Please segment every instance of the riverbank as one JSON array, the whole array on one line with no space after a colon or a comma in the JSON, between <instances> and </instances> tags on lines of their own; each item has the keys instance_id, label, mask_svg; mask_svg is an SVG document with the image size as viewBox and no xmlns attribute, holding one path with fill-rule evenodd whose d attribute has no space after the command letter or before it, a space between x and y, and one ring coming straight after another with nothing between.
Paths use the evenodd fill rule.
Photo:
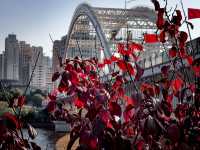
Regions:
<instances>
[{"instance_id":1,"label":"riverbank","mask_svg":"<svg viewBox=\"0 0 200 150\"><path fill-rule=\"evenodd\" d=\"M56 136L56 140L55 149L58 150L66 150L67 149L67 145L70 139L70 134L69 133L65 134L67 133L58 133ZM78 145L78 139L74 144L71 150L76 150L76 149Z\"/></svg>"},{"instance_id":2,"label":"riverbank","mask_svg":"<svg viewBox=\"0 0 200 150\"><path fill-rule=\"evenodd\" d=\"M68 133L60 133L52 131L53 130L39 129L38 128L36 129L38 134L34 140L30 140L36 143L40 146L42 150L65 150L67 149L67 145L69 142L70 138L70 134ZM78 145L78 139L74 144L72 148L72 150L76 150L76 149ZM27 129L23 129L23 130L24 135L27 139L28 137Z\"/></svg>"}]
</instances>

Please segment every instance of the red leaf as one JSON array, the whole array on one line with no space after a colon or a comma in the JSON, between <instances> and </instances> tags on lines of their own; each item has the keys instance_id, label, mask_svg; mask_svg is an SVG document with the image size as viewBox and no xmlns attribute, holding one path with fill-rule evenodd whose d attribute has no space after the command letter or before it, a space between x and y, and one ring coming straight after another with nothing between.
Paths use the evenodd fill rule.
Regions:
<instances>
[{"instance_id":1,"label":"red leaf","mask_svg":"<svg viewBox=\"0 0 200 150\"><path fill-rule=\"evenodd\" d=\"M168 32L171 36L172 37L176 36L178 34L179 30L179 26L174 24L168 24L166 21L166 25L165 25L168 30Z\"/></svg>"},{"instance_id":2,"label":"red leaf","mask_svg":"<svg viewBox=\"0 0 200 150\"><path fill-rule=\"evenodd\" d=\"M65 68L66 71L72 71L74 68L75 67L71 64L67 64Z\"/></svg>"},{"instance_id":3,"label":"red leaf","mask_svg":"<svg viewBox=\"0 0 200 150\"><path fill-rule=\"evenodd\" d=\"M123 71L127 71L128 72L132 75L136 74L135 73L134 69L130 63L126 63L126 62L122 60L118 60L117 64L119 68Z\"/></svg>"},{"instance_id":4,"label":"red leaf","mask_svg":"<svg viewBox=\"0 0 200 150\"><path fill-rule=\"evenodd\" d=\"M6 127L10 129L18 129L20 126L18 121L16 117L17 116L15 116L12 114L8 112L5 112L2 116L2 117L6 122Z\"/></svg>"},{"instance_id":5,"label":"red leaf","mask_svg":"<svg viewBox=\"0 0 200 150\"><path fill-rule=\"evenodd\" d=\"M113 115L120 116L121 116L121 112L122 113L120 105L115 102L110 102L109 105L109 110L111 114L111 115L115 116Z\"/></svg>"},{"instance_id":6,"label":"red leaf","mask_svg":"<svg viewBox=\"0 0 200 150\"><path fill-rule=\"evenodd\" d=\"M77 72L72 70L71 72L70 70L71 78L70 80L72 84L77 85L79 82L79 80Z\"/></svg>"},{"instance_id":7,"label":"red leaf","mask_svg":"<svg viewBox=\"0 0 200 150\"><path fill-rule=\"evenodd\" d=\"M192 66L192 68L194 72L197 77L200 77L200 66Z\"/></svg>"},{"instance_id":8,"label":"red leaf","mask_svg":"<svg viewBox=\"0 0 200 150\"><path fill-rule=\"evenodd\" d=\"M158 42L158 38L157 34L144 34L144 41L147 43L154 43Z\"/></svg>"},{"instance_id":9,"label":"red leaf","mask_svg":"<svg viewBox=\"0 0 200 150\"><path fill-rule=\"evenodd\" d=\"M122 60L118 60L117 64L120 69L124 71L128 70L126 69L126 65L124 61Z\"/></svg>"},{"instance_id":10,"label":"red leaf","mask_svg":"<svg viewBox=\"0 0 200 150\"><path fill-rule=\"evenodd\" d=\"M127 107L129 105L130 105L134 106L136 102L134 99L126 95L125 94L123 98L126 102Z\"/></svg>"},{"instance_id":11,"label":"red leaf","mask_svg":"<svg viewBox=\"0 0 200 150\"><path fill-rule=\"evenodd\" d=\"M68 84L67 84L62 80L61 79L59 86L58 85L58 90L60 93L65 92L68 90Z\"/></svg>"},{"instance_id":12,"label":"red leaf","mask_svg":"<svg viewBox=\"0 0 200 150\"><path fill-rule=\"evenodd\" d=\"M164 25L164 17L163 19L164 13L164 8L160 8L158 11L158 16L156 24L158 29L162 29Z\"/></svg>"},{"instance_id":13,"label":"red leaf","mask_svg":"<svg viewBox=\"0 0 200 150\"><path fill-rule=\"evenodd\" d=\"M161 31L159 38L160 38L160 42L165 43L166 41L165 37L166 39L166 37L164 29L163 31Z\"/></svg>"},{"instance_id":14,"label":"red leaf","mask_svg":"<svg viewBox=\"0 0 200 150\"><path fill-rule=\"evenodd\" d=\"M116 79L117 80L113 83L112 88L115 89L119 88L123 83L123 80L121 76L117 76Z\"/></svg>"},{"instance_id":15,"label":"red leaf","mask_svg":"<svg viewBox=\"0 0 200 150\"><path fill-rule=\"evenodd\" d=\"M158 11L160 9L160 5L158 1L156 0L152 0L153 5L154 3L155 11Z\"/></svg>"},{"instance_id":16,"label":"red leaf","mask_svg":"<svg viewBox=\"0 0 200 150\"><path fill-rule=\"evenodd\" d=\"M188 19L191 19L200 18L200 9L190 8L188 8Z\"/></svg>"},{"instance_id":17,"label":"red leaf","mask_svg":"<svg viewBox=\"0 0 200 150\"><path fill-rule=\"evenodd\" d=\"M166 101L170 104L172 104L173 96L173 94L169 95L168 94Z\"/></svg>"},{"instance_id":18,"label":"red leaf","mask_svg":"<svg viewBox=\"0 0 200 150\"><path fill-rule=\"evenodd\" d=\"M176 57L177 53L177 51L176 47L172 47L169 51L169 56L172 58Z\"/></svg>"},{"instance_id":19,"label":"red leaf","mask_svg":"<svg viewBox=\"0 0 200 150\"><path fill-rule=\"evenodd\" d=\"M180 57L182 58L186 58L187 56L185 49L180 49L179 54Z\"/></svg>"},{"instance_id":20,"label":"red leaf","mask_svg":"<svg viewBox=\"0 0 200 150\"><path fill-rule=\"evenodd\" d=\"M145 146L144 147L145 143L143 140L141 140L137 142L136 147L137 145L137 150L143 150Z\"/></svg>"},{"instance_id":21,"label":"red leaf","mask_svg":"<svg viewBox=\"0 0 200 150\"><path fill-rule=\"evenodd\" d=\"M141 44L133 43L135 42L132 43L129 45L132 52L134 52L136 50L143 51L143 46Z\"/></svg>"},{"instance_id":22,"label":"red leaf","mask_svg":"<svg viewBox=\"0 0 200 150\"><path fill-rule=\"evenodd\" d=\"M181 26L182 15L180 10L176 10L177 18L177 23L176 24L180 26Z\"/></svg>"},{"instance_id":23,"label":"red leaf","mask_svg":"<svg viewBox=\"0 0 200 150\"><path fill-rule=\"evenodd\" d=\"M186 32L182 31L180 31L179 38L178 36L179 42L185 43L187 41L188 35Z\"/></svg>"},{"instance_id":24,"label":"red leaf","mask_svg":"<svg viewBox=\"0 0 200 150\"><path fill-rule=\"evenodd\" d=\"M109 65L107 64L111 64L111 60L106 58L104 60L104 64Z\"/></svg>"},{"instance_id":25,"label":"red leaf","mask_svg":"<svg viewBox=\"0 0 200 150\"><path fill-rule=\"evenodd\" d=\"M169 73L170 66L169 65L167 66L163 66L161 69L161 71L164 76L168 76L168 71Z\"/></svg>"},{"instance_id":26,"label":"red leaf","mask_svg":"<svg viewBox=\"0 0 200 150\"><path fill-rule=\"evenodd\" d=\"M94 136L90 136L89 143L89 148L92 150L96 150L98 145L98 138Z\"/></svg>"},{"instance_id":27,"label":"red leaf","mask_svg":"<svg viewBox=\"0 0 200 150\"><path fill-rule=\"evenodd\" d=\"M130 63L127 63L127 68L128 70L127 71L131 74L129 75L134 75L135 73L135 71L133 67Z\"/></svg>"},{"instance_id":28,"label":"red leaf","mask_svg":"<svg viewBox=\"0 0 200 150\"><path fill-rule=\"evenodd\" d=\"M77 97L74 102L75 106L78 108L82 108L86 105L85 104L81 99Z\"/></svg>"},{"instance_id":29,"label":"red leaf","mask_svg":"<svg viewBox=\"0 0 200 150\"><path fill-rule=\"evenodd\" d=\"M111 61L114 62L118 61L120 59L112 55L111 57Z\"/></svg>"},{"instance_id":30,"label":"red leaf","mask_svg":"<svg viewBox=\"0 0 200 150\"><path fill-rule=\"evenodd\" d=\"M129 122L133 116L134 115L133 106L132 105L128 105L125 110L127 110L123 112L123 115L125 122ZM129 107L129 108L128 109L128 107Z\"/></svg>"},{"instance_id":31,"label":"red leaf","mask_svg":"<svg viewBox=\"0 0 200 150\"><path fill-rule=\"evenodd\" d=\"M194 83L189 85L189 89L194 93L196 89L196 87Z\"/></svg>"},{"instance_id":32,"label":"red leaf","mask_svg":"<svg viewBox=\"0 0 200 150\"><path fill-rule=\"evenodd\" d=\"M191 56L187 56L186 59L189 65L192 65L193 63L193 57Z\"/></svg>"},{"instance_id":33,"label":"red leaf","mask_svg":"<svg viewBox=\"0 0 200 150\"><path fill-rule=\"evenodd\" d=\"M100 68L102 68L106 65L103 63L99 63L98 66Z\"/></svg>"},{"instance_id":34,"label":"red leaf","mask_svg":"<svg viewBox=\"0 0 200 150\"><path fill-rule=\"evenodd\" d=\"M123 97L125 93L124 89L121 87L119 87L118 91L118 95L119 97Z\"/></svg>"},{"instance_id":35,"label":"red leaf","mask_svg":"<svg viewBox=\"0 0 200 150\"><path fill-rule=\"evenodd\" d=\"M179 91L182 87L184 82L183 81L182 79L178 78L173 80L172 79L171 85L173 89L175 92Z\"/></svg>"},{"instance_id":36,"label":"red leaf","mask_svg":"<svg viewBox=\"0 0 200 150\"><path fill-rule=\"evenodd\" d=\"M132 52L129 50L125 50L121 49L123 50L118 50L119 53L125 56L127 55L128 57Z\"/></svg>"},{"instance_id":37,"label":"red leaf","mask_svg":"<svg viewBox=\"0 0 200 150\"><path fill-rule=\"evenodd\" d=\"M102 121L107 125L109 124L110 120L110 113L107 111L101 111L99 114Z\"/></svg>"},{"instance_id":38,"label":"red leaf","mask_svg":"<svg viewBox=\"0 0 200 150\"><path fill-rule=\"evenodd\" d=\"M125 47L123 43L118 43L117 46L118 51L123 51Z\"/></svg>"},{"instance_id":39,"label":"red leaf","mask_svg":"<svg viewBox=\"0 0 200 150\"><path fill-rule=\"evenodd\" d=\"M54 101L50 101L47 106L47 111L49 112L53 112L56 108L56 102Z\"/></svg>"},{"instance_id":40,"label":"red leaf","mask_svg":"<svg viewBox=\"0 0 200 150\"><path fill-rule=\"evenodd\" d=\"M51 101L55 101L56 99L56 95L50 94L48 94L48 96Z\"/></svg>"},{"instance_id":41,"label":"red leaf","mask_svg":"<svg viewBox=\"0 0 200 150\"><path fill-rule=\"evenodd\" d=\"M59 72L55 72L52 77L52 82L56 81L59 77L60 75L60 73Z\"/></svg>"},{"instance_id":42,"label":"red leaf","mask_svg":"<svg viewBox=\"0 0 200 150\"><path fill-rule=\"evenodd\" d=\"M180 139L180 131L179 127L175 124L171 124L167 129L167 134L171 141L176 142Z\"/></svg>"},{"instance_id":43,"label":"red leaf","mask_svg":"<svg viewBox=\"0 0 200 150\"><path fill-rule=\"evenodd\" d=\"M24 105L25 101L25 96L19 96L18 99L18 106L21 107Z\"/></svg>"}]
</instances>

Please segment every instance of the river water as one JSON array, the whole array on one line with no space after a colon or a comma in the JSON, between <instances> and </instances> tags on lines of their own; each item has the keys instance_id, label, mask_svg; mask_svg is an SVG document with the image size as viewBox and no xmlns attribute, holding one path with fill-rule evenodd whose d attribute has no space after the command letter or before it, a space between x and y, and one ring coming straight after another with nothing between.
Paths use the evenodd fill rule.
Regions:
<instances>
[{"instance_id":1,"label":"river water","mask_svg":"<svg viewBox=\"0 0 200 150\"><path fill-rule=\"evenodd\" d=\"M36 129L38 134L34 140L31 140L29 141L33 141L40 146L42 150L54 150L55 148L56 137L57 135L54 131L41 129ZM24 129L23 132L26 138L28 137L27 129Z\"/></svg>"}]
</instances>

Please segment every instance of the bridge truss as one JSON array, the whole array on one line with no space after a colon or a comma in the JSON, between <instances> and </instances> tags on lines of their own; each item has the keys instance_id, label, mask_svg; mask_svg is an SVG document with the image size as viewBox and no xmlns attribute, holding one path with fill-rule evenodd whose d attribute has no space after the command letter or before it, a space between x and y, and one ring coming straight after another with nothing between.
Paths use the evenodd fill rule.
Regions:
<instances>
[{"instance_id":1,"label":"bridge truss","mask_svg":"<svg viewBox=\"0 0 200 150\"><path fill-rule=\"evenodd\" d=\"M65 51L65 56L68 57L80 56L85 57L97 57L99 58L112 56L111 55L115 49L116 43L126 41L128 33L131 33L131 37L133 41L141 42L143 39L143 33L151 33L155 32L156 28L155 22L156 18L155 12L149 8L143 7L138 7L130 9L108 8L91 7L90 5L84 3L78 6L75 11L70 25L66 42ZM104 49L103 54L98 49ZM115 34L115 38L112 38L113 34Z\"/></svg>"}]
</instances>

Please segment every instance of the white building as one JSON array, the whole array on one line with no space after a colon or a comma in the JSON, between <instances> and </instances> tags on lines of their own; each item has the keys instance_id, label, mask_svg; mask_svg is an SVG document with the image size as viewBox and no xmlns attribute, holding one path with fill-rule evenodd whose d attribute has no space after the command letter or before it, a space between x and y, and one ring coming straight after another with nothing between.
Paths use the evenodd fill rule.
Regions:
<instances>
[{"instance_id":1,"label":"white building","mask_svg":"<svg viewBox=\"0 0 200 150\"><path fill-rule=\"evenodd\" d=\"M46 85L46 89L48 93L49 92L51 91L53 87L52 78L52 59L50 57L46 56L43 57L43 61L45 76L45 78L46 82L45 80Z\"/></svg>"},{"instance_id":2,"label":"white building","mask_svg":"<svg viewBox=\"0 0 200 150\"><path fill-rule=\"evenodd\" d=\"M31 86L37 88L42 89L40 90L45 90L46 86L45 80L46 81L45 75L45 71L43 63L43 48L41 47L37 47L33 46L32 49L33 52L32 59L31 58L32 62L31 64L32 64L31 70L33 70L35 65L35 63L37 59L37 58L39 54L39 57L34 71L33 76L31 83Z\"/></svg>"}]
</instances>

